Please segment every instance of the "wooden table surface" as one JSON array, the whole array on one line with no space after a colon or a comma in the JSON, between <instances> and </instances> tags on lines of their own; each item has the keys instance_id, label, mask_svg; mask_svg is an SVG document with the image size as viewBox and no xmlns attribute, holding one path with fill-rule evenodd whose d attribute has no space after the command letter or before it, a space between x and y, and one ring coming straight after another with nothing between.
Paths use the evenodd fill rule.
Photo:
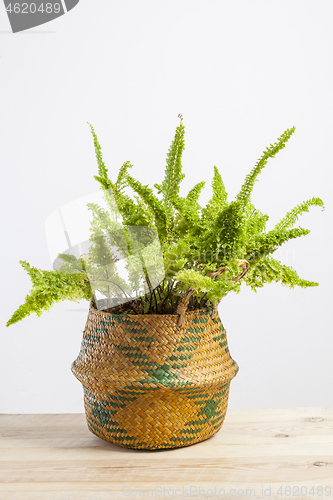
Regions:
<instances>
[{"instance_id":1,"label":"wooden table surface","mask_svg":"<svg viewBox=\"0 0 333 500\"><path fill-rule=\"evenodd\" d=\"M208 440L188 447L171 450L146 451L126 449L101 440L88 431L84 414L0 415L0 500L107 500L132 498L218 498L283 500L287 498L298 499L333 499L333 408L296 408L292 409L271 409L229 410L221 431Z\"/></svg>"}]
</instances>

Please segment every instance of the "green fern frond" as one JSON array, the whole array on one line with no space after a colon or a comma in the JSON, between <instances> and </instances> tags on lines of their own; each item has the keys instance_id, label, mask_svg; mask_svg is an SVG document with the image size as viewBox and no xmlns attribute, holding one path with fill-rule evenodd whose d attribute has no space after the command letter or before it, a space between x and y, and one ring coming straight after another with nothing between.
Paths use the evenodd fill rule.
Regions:
<instances>
[{"instance_id":1,"label":"green fern frond","mask_svg":"<svg viewBox=\"0 0 333 500\"><path fill-rule=\"evenodd\" d=\"M286 230L276 230L274 229L263 235L259 236L252 248L247 248L246 253L245 259L252 263L256 262L262 259L262 257L274 252L277 248L287 241L291 239L306 235L310 233L310 229L296 228Z\"/></svg>"},{"instance_id":2,"label":"green fern frond","mask_svg":"<svg viewBox=\"0 0 333 500\"><path fill-rule=\"evenodd\" d=\"M208 234L204 234L200 241L202 246L210 250L215 251L217 263L225 263L241 257L244 251L245 239L245 227L243 221L243 213L241 203L238 201L231 201L218 215L212 229Z\"/></svg>"},{"instance_id":3,"label":"green fern frond","mask_svg":"<svg viewBox=\"0 0 333 500\"><path fill-rule=\"evenodd\" d=\"M150 211L142 204L134 202L131 197L120 192L117 192L115 198L117 203L117 207L121 215L125 226L151 226L152 223Z\"/></svg>"},{"instance_id":4,"label":"green fern frond","mask_svg":"<svg viewBox=\"0 0 333 500\"><path fill-rule=\"evenodd\" d=\"M97 160L99 176L94 176L95 179L101 184L104 189L110 189L114 190L114 186L108 177L108 170L105 165L102 156L101 146L100 145L97 136L93 127L89 122L88 124L90 127L93 138L95 150L95 155Z\"/></svg>"},{"instance_id":5,"label":"green fern frond","mask_svg":"<svg viewBox=\"0 0 333 500\"><path fill-rule=\"evenodd\" d=\"M186 232L194 224L199 222L200 216L201 207L198 202L199 197L202 190L205 185L204 180L194 186L188 193L185 199L177 195L174 199L173 203L181 218L183 218L186 226Z\"/></svg>"},{"instance_id":6,"label":"green fern frond","mask_svg":"<svg viewBox=\"0 0 333 500\"><path fill-rule=\"evenodd\" d=\"M216 166L214 166L214 174L212 182L212 190L213 194L211 202L213 205L221 207L227 203L227 193L221 175L218 170Z\"/></svg>"},{"instance_id":7,"label":"green fern frond","mask_svg":"<svg viewBox=\"0 0 333 500\"><path fill-rule=\"evenodd\" d=\"M124 162L124 163L120 169L118 174L117 179L115 186L115 194L118 194L118 192L123 190L126 186L127 182L126 183L128 173L128 169L132 168L132 164L128 161L126 162Z\"/></svg>"},{"instance_id":8,"label":"green fern frond","mask_svg":"<svg viewBox=\"0 0 333 500\"><path fill-rule=\"evenodd\" d=\"M228 204L227 197L227 193L221 176L216 166L214 166L214 174L211 185L212 187L212 196L206 206L202 208L201 213L201 219L199 223L195 229L194 227L193 235L195 236L206 231L214 226L216 219L218 215Z\"/></svg>"},{"instance_id":9,"label":"green fern frond","mask_svg":"<svg viewBox=\"0 0 333 500\"><path fill-rule=\"evenodd\" d=\"M104 263L100 262L100 265L105 265L112 257L110 250L111 247L116 247L122 250L122 251L126 256L128 253L125 228L122 224L111 219L109 212L108 212L94 203L89 203L88 207L92 212L93 216L90 229L91 233L90 241L99 249L97 252L101 257ZM108 239L108 244L105 240Z\"/></svg>"},{"instance_id":10,"label":"green fern frond","mask_svg":"<svg viewBox=\"0 0 333 500\"><path fill-rule=\"evenodd\" d=\"M196 290L197 294L205 294L212 304L216 305L218 301L230 291L236 291L240 288L240 283L235 283L230 279L228 279L225 275L216 280L204 275L199 271L195 269L185 269L180 271L175 275L175 279L179 281L182 284L181 289L185 290L190 287Z\"/></svg>"},{"instance_id":11,"label":"green fern frond","mask_svg":"<svg viewBox=\"0 0 333 500\"><path fill-rule=\"evenodd\" d=\"M185 199L187 205L189 205L193 203L197 203L202 190L203 189L205 185L205 181L200 181L202 182L197 183L188 193Z\"/></svg>"},{"instance_id":12,"label":"green fern frond","mask_svg":"<svg viewBox=\"0 0 333 500\"><path fill-rule=\"evenodd\" d=\"M266 224L269 218L269 216L254 208L253 204L248 204L248 210L244 222L246 226L246 238L249 245L255 244L255 241L258 236L265 231Z\"/></svg>"},{"instance_id":13,"label":"green fern frond","mask_svg":"<svg viewBox=\"0 0 333 500\"><path fill-rule=\"evenodd\" d=\"M167 156L164 180L163 180L162 184L154 184L159 193L163 195L163 205L165 214L167 237L171 238L173 215L174 217L173 207L175 199L179 195L180 185L181 182L185 176L182 172L182 163L181 165L182 155L185 147L184 136L185 128L181 121L179 126L176 129L175 135L168 152Z\"/></svg>"},{"instance_id":14,"label":"green fern frond","mask_svg":"<svg viewBox=\"0 0 333 500\"><path fill-rule=\"evenodd\" d=\"M39 317L43 312L48 310L56 303L64 300L77 301L84 299L91 300L92 294L86 273L64 273L56 271L42 271L35 268L25 261L20 261L21 266L28 272L34 287L26 297L25 302L16 310L8 321L7 326L14 324L32 313L36 313Z\"/></svg>"},{"instance_id":15,"label":"green fern frond","mask_svg":"<svg viewBox=\"0 0 333 500\"><path fill-rule=\"evenodd\" d=\"M303 288L309 287L318 286L317 282L301 279L294 268L284 265L279 261L269 256L266 256L259 261L255 266L251 266L249 272L245 275L244 280L247 285L251 286L252 290L256 291L259 288L263 287L265 283L277 282L281 282L282 285L292 288L299 286Z\"/></svg>"},{"instance_id":16,"label":"green fern frond","mask_svg":"<svg viewBox=\"0 0 333 500\"><path fill-rule=\"evenodd\" d=\"M163 257L165 270L165 274L167 278L174 277L176 273L183 269L188 261L191 250L186 240L182 239L175 243L167 246L164 252Z\"/></svg>"},{"instance_id":17,"label":"green fern frond","mask_svg":"<svg viewBox=\"0 0 333 500\"><path fill-rule=\"evenodd\" d=\"M203 210L203 216L207 218L212 219L218 214L227 203L227 194L221 175L218 170L216 166L214 166L214 174L211 186L212 186L212 197Z\"/></svg>"},{"instance_id":18,"label":"green fern frond","mask_svg":"<svg viewBox=\"0 0 333 500\"><path fill-rule=\"evenodd\" d=\"M279 151L284 148L286 144L295 130L295 126L290 129L288 129L281 135L276 143L270 145L263 154L249 174L247 175L239 193L236 199L242 203L244 208L250 200L251 193L258 176L262 170L266 165L269 158L274 158Z\"/></svg>"},{"instance_id":19,"label":"green fern frond","mask_svg":"<svg viewBox=\"0 0 333 500\"><path fill-rule=\"evenodd\" d=\"M292 226L298 219L301 214L305 212L309 212L309 206L317 206L324 207L323 201L319 198L314 197L303 202L295 207L285 215L285 217L278 223L276 225L273 230L285 229Z\"/></svg>"},{"instance_id":20,"label":"green fern frond","mask_svg":"<svg viewBox=\"0 0 333 500\"><path fill-rule=\"evenodd\" d=\"M165 210L162 204L158 198L154 194L151 188L148 187L148 185L144 185L140 182L136 180L127 174L126 178L128 185L140 196L143 201L149 208L154 215L155 223L162 243L166 238L166 215Z\"/></svg>"}]
</instances>

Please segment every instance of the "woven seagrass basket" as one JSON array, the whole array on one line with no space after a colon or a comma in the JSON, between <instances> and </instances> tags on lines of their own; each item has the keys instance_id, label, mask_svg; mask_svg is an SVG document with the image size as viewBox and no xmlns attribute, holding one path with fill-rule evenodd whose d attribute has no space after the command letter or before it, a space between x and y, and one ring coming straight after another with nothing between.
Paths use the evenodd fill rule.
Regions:
<instances>
[{"instance_id":1,"label":"woven seagrass basket","mask_svg":"<svg viewBox=\"0 0 333 500\"><path fill-rule=\"evenodd\" d=\"M210 310L199 310L185 313L183 328L177 327L178 315L116 315L96 310L91 303L83 337L80 353L72 365L72 372L83 385L86 416L89 430L102 439L124 447L149 450L187 446L207 439L220 430L227 410L230 380L238 373L238 366L229 353L225 331L219 317L212 319Z\"/></svg>"}]
</instances>

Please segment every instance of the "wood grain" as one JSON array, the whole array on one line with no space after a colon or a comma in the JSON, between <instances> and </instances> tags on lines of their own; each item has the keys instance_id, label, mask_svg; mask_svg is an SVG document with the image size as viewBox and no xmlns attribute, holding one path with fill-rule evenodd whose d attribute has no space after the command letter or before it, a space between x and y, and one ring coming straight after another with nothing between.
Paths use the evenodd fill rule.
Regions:
<instances>
[{"instance_id":1,"label":"wood grain","mask_svg":"<svg viewBox=\"0 0 333 500\"><path fill-rule=\"evenodd\" d=\"M183 448L170 450L147 451L126 449L101 440L88 431L84 414L40 415L0 415L0 500L107 500L132 498L218 498L283 500L287 498L308 499L333 499L333 408L296 408L281 409L229 410L221 431L207 441Z\"/></svg>"}]
</instances>

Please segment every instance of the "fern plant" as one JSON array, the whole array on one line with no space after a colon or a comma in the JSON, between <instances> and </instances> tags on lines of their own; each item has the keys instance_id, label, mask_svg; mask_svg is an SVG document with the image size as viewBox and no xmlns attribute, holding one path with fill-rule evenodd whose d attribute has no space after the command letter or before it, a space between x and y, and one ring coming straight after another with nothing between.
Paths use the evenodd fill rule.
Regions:
<instances>
[{"instance_id":1,"label":"fern plant","mask_svg":"<svg viewBox=\"0 0 333 500\"><path fill-rule=\"evenodd\" d=\"M127 298L107 310L116 314L179 314L179 325L185 311L201 308L212 308L212 314L216 315L217 307L222 298L232 291L239 293L242 282L255 291L266 283L274 281L292 288L296 286L304 287L317 286L318 283L300 278L294 269L285 265L271 255L288 240L308 234L310 230L294 226L300 215L313 206L323 207L323 200L314 197L294 207L270 231L266 231L268 216L254 207L251 201L251 196L254 185L267 162L283 149L296 128L287 129L276 142L268 147L247 176L236 198L230 202L221 176L215 165L212 183L212 195L205 207L199 205L199 196L206 182L197 183L184 198L180 194L180 184L184 177L182 166L185 129L180 115L180 122L167 155L164 179L162 183L154 185L155 190L132 177L129 172L132 166L128 161L123 164L114 180L110 179L102 157L101 147L93 128L90 124L98 167L98 174L94 177L101 186L109 207L107 211L95 204L88 206L93 213L90 253L77 258L71 255L59 254L63 264L59 270L45 271L36 269L24 261L19 261L30 276L33 286L25 301L7 322L7 327L34 312L39 316L56 302L67 300L77 301L83 299L96 301L97 290L109 299L111 283L117 295ZM135 269L140 265L131 254L132 264L129 283L118 275L116 267L117 257L111 253L112 242L131 253L129 244L130 230L134 227L146 227L157 233L163 258L164 276L157 286L153 286L145 269L146 293L132 297L130 292L138 279ZM94 281L90 278L94 267ZM116 212L119 219L111 217Z\"/></svg>"}]
</instances>

